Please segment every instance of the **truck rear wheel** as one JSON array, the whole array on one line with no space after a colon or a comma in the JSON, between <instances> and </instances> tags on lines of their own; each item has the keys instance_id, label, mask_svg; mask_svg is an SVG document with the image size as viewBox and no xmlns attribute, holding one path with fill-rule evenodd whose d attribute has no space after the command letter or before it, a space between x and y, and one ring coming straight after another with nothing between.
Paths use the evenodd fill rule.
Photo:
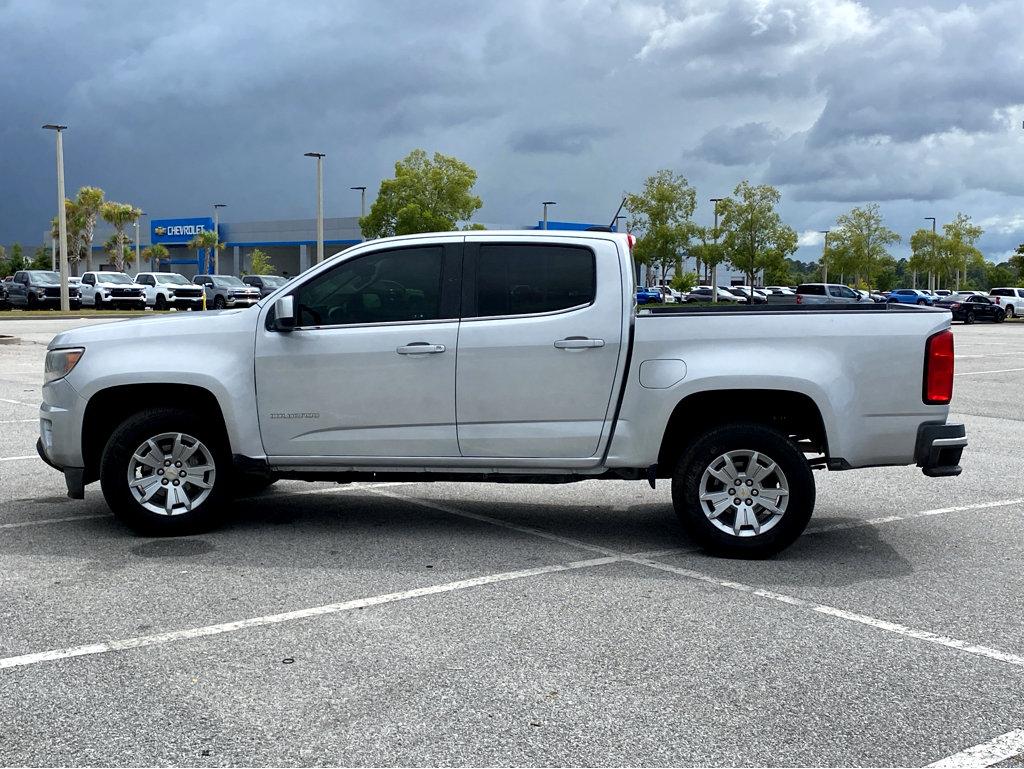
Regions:
<instances>
[{"instance_id":1,"label":"truck rear wheel","mask_svg":"<svg viewBox=\"0 0 1024 769\"><path fill-rule=\"evenodd\" d=\"M158 408L132 415L114 430L103 451L100 470L101 487L107 502L116 517L140 533L159 536L188 534L207 528L216 522L222 506L230 499L232 468L224 437L193 413L182 409Z\"/></svg>"},{"instance_id":2,"label":"truck rear wheel","mask_svg":"<svg viewBox=\"0 0 1024 769\"><path fill-rule=\"evenodd\" d=\"M785 435L773 429L754 423L737 423L716 428L697 440L680 458L671 482L674 507L687 533L709 552L727 557L762 558L776 554L796 540L806 527L814 508L815 488L812 470L805 457Z\"/></svg>"}]
</instances>

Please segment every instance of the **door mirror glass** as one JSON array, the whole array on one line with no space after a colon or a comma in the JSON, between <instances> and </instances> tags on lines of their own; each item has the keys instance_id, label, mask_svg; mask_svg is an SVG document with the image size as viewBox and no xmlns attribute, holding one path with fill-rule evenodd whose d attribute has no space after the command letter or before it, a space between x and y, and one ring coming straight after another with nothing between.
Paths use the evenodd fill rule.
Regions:
<instances>
[{"instance_id":1,"label":"door mirror glass","mask_svg":"<svg viewBox=\"0 0 1024 769\"><path fill-rule=\"evenodd\" d=\"M274 314L273 329L279 331L290 331L296 326L295 307L295 300L293 296L289 295L277 299L274 304Z\"/></svg>"}]
</instances>

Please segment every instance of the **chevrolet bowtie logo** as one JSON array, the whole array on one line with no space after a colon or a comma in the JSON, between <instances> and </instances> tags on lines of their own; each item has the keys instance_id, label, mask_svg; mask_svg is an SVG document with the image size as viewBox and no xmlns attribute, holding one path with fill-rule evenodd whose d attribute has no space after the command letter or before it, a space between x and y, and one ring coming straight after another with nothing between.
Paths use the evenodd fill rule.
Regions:
<instances>
[{"instance_id":1,"label":"chevrolet bowtie logo","mask_svg":"<svg viewBox=\"0 0 1024 769\"><path fill-rule=\"evenodd\" d=\"M158 226L154 228L154 234L161 236L166 235L167 231L167 228L162 226Z\"/></svg>"}]
</instances>

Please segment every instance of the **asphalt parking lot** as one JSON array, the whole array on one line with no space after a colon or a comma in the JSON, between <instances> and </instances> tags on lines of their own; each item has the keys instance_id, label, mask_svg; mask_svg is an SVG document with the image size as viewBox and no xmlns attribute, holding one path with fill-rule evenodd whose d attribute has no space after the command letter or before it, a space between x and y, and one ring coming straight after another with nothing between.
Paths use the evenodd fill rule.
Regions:
<instances>
[{"instance_id":1,"label":"asphalt parking lot","mask_svg":"<svg viewBox=\"0 0 1024 769\"><path fill-rule=\"evenodd\" d=\"M1024 554L1024 407L1024 321L955 327L958 361L953 417L967 423L970 442L959 479L928 479L913 467L816 474L819 504L807 535L778 558L759 562L719 560L697 553L676 527L667 484L596 481L564 486L279 483L263 496L237 501L227 526L201 536L166 540L139 539L111 518L96 484L81 502L65 498L63 478L35 457L36 417L45 344L70 321L0 322L0 332L23 340L0 348L0 760L3 765L382 765L927 765L975 748L975 765L1022 766L1024 722L1024 595L1021 565Z\"/></svg>"}]
</instances>

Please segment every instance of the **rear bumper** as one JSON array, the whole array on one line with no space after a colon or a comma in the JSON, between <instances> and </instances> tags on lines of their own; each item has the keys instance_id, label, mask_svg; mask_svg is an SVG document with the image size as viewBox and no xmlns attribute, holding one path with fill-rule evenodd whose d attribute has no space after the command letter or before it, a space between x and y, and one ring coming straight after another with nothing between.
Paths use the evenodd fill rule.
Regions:
<instances>
[{"instance_id":1,"label":"rear bumper","mask_svg":"<svg viewBox=\"0 0 1024 769\"><path fill-rule=\"evenodd\" d=\"M919 426L915 450L915 461L925 475L932 477L958 476L963 470L959 465L964 448L968 445L964 424L926 423Z\"/></svg>"}]
</instances>

